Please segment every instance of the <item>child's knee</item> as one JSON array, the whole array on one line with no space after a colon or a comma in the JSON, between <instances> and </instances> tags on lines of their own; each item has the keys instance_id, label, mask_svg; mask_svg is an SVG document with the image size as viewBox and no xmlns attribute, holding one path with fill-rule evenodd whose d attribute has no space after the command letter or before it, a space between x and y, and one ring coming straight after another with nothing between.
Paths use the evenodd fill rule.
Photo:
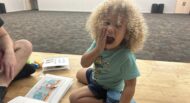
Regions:
<instances>
[{"instance_id":1,"label":"child's knee","mask_svg":"<svg viewBox=\"0 0 190 103\"><path fill-rule=\"evenodd\" d=\"M86 70L85 69L81 69L77 72L76 77L79 81L82 77L84 77L86 73Z\"/></svg>"},{"instance_id":2,"label":"child's knee","mask_svg":"<svg viewBox=\"0 0 190 103\"><path fill-rule=\"evenodd\" d=\"M77 71L76 77L79 81L79 79L81 75L81 70L79 70L80 71Z\"/></svg>"},{"instance_id":3,"label":"child's knee","mask_svg":"<svg viewBox=\"0 0 190 103\"><path fill-rule=\"evenodd\" d=\"M78 96L76 92L75 92L71 93L71 95L69 97L70 103L77 103L78 99Z\"/></svg>"}]
</instances>

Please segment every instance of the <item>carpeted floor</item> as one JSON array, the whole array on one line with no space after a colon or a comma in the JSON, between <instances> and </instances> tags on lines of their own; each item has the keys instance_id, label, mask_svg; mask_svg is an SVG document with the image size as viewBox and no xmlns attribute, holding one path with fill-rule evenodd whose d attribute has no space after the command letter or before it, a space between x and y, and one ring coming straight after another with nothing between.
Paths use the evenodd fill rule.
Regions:
<instances>
[{"instance_id":1,"label":"carpeted floor","mask_svg":"<svg viewBox=\"0 0 190 103\"><path fill-rule=\"evenodd\" d=\"M4 14L0 15L5 22L5 27L10 34L14 40L23 39L28 39L33 43L33 47L34 51L49 52L63 53L76 54L83 54L86 49L90 45L92 41L89 34L85 30L85 24L89 13L69 12L64 12L42 11L25 11L23 12L16 12ZM170 14L144 14L146 20L149 27L149 36L143 50L137 53L137 58L140 59L158 60L167 61L190 62L190 15Z\"/></svg>"}]
</instances>

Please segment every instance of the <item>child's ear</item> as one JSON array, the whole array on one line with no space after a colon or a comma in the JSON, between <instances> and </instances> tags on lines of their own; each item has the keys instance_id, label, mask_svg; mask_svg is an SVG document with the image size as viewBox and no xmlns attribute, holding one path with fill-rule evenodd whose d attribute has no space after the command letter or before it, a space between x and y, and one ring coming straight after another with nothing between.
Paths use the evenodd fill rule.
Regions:
<instances>
[{"instance_id":1,"label":"child's ear","mask_svg":"<svg viewBox=\"0 0 190 103\"><path fill-rule=\"evenodd\" d=\"M127 32L128 31L126 31L124 39L127 41L129 40L129 36Z\"/></svg>"},{"instance_id":2,"label":"child's ear","mask_svg":"<svg viewBox=\"0 0 190 103\"><path fill-rule=\"evenodd\" d=\"M128 47L129 46L131 37L129 36L132 36L128 33L126 33L125 38L125 45Z\"/></svg>"},{"instance_id":3,"label":"child's ear","mask_svg":"<svg viewBox=\"0 0 190 103\"><path fill-rule=\"evenodd\" d=\"M128 41L129 39L129 37L127 35L125 38L125 41Z\"/></svg>"}]
</instances>

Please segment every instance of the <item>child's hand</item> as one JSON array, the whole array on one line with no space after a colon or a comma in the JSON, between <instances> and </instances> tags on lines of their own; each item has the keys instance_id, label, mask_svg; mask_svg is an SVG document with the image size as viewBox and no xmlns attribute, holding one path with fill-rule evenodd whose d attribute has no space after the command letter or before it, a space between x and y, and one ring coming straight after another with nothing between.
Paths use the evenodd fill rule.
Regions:
<instances>
[{"instance_id":1,"label":"child's hand","mask_svg":"<svg viewBox=\"0 0 190 103\"><path fill-rule=\"evenodd\" d=\"M99 54L104 51L106 44L106 37L107 39L106 30L107 29L103 28L100 35L97 37L96 46L96 48Z\"/></svg>"}]
</instances>

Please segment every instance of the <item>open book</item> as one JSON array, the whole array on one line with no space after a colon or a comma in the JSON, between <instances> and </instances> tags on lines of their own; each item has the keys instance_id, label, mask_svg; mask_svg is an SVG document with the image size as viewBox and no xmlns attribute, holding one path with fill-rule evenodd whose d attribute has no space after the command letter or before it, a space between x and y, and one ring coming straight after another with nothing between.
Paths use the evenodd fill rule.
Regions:
<instances>
[{"instance_id":1,"label":"open book","mask_svg":"<svg viewBox=\"0 0 190 103\"><path fill-rule=\"evenodd\" d=\"M48 102L38 101L40 100L31 99L26 97L20 96L17 97L8 102L9 103L46 103Z\"/></svg>"},{"instance_id":2,"label":"open book","mask_svg":"<svg viewBox=\"0 0 190 103\"><path fill-rule=\"evenodd\" d=\"M43 61L43 64L42 65L43 71L55 70L66 69L70 69L69 64L69 59L66 57L47 57L49 58L45 58Z\"/></svg>"},{"instance_id":3,"label":"open book","mask_svg":"<svg viewBox=\"0 0 190 103\"><path fill-rule=\"evenodd\" d=\"M71 86L73 82L73 79L71 78L58 76L47 74L41 79L41 80L37 82L35 86L27 93L25 97L26 97L42 101L50 103L58 103L60 100L65 94Z\"/></svg>"}]
</instances>

